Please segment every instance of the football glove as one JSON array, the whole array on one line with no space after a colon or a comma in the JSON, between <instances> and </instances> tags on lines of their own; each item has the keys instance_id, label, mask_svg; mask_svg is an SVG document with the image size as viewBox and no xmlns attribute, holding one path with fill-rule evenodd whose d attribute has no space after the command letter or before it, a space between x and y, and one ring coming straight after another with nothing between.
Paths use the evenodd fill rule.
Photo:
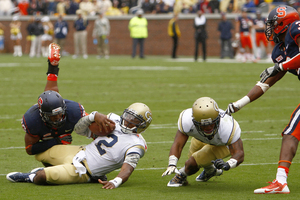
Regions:
<instances>
[{"instance_id":1,"label":"football glove","mask_svg":"<svg viewBox=\"0 0 300 200\"><path fill-rule=\"evenodd\" d=\"M71 134L62 134L64 135L59 135L59 136L55 138L59 145L60 144L65 144L63 145L71 144L72 140L72 138Z\"/></svg>"},{"instance_id":2,"label":"football glove","mask_svg":"<svg viewBox=\"0 0 300 200\"><path fill-rule=\"evenodd\" d=\"M272 67L270 67L266 69L260 74L260 78L261 78L260 82L264 83L268 78L276 75L277 73L282 71L282 64L274 63L276 64Z\"/></svg>"},{"instance_id":3,"label":"football glove","mask_svg":"<svg viewBox=\"0 0 300 200\"><path fill-rule=\"evenodd\" d=\"M212 162L217 169L223 169L227 171L230 169L230 166L228 162L225 162L221 159L215 159L217 160L213 161Z\"/></svg>"},{"instance_id":4,"label":"football glove","mask_svg":"<svg viewBox=\"0 0 300 200\"><path fill-rule=\"evenodd\" d=\"M235 113L235 110L240 110L236 107L235 107L233 103L229 103L227 108L225 112L226 114L231 115L231 113Z\"/></svg>"},{"instance_id":5,"label":"football glove","mask_svg":"<svg viewBox=\"0 0 300 200\"><path fill-rule=\"evenodd\" d=\"M169 175L175 172L177 174L179 174L180 173L176 166L172 165L168 166L167 170L162 174L162 178L163 177L167 175Z\"/></svg>"}]
</instances>

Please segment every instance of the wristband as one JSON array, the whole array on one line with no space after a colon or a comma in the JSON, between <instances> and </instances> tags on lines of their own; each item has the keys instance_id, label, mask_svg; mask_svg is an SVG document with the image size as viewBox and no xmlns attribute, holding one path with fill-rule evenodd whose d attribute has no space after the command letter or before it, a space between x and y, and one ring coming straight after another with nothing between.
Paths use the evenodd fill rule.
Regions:
<instances>
[{"instance_id":1,"label":"wristband","mask_svg":"<svg viewBox=\"0 0 300 200\"><path fill-rule=\"evenodd\" d=\"M247 95L245 96L239 100L233 103L233 104L236 108L240 109L249 103L250 103L250 99Z\"/></svg>"},{"instance_id":2,"label":"wristband","mask_svg":"<svg viewBox=\"0 0 300 200\"><path fill-rule=\"evenodd\" d=\"M229 163L230 169L232 168L235 168L237 165L237 160L233 158L232 158L227 161L228 165Z\"/></svg>"},{"instance_id":3,"label":"wristband","mask_svg":"<svg viewBox=\"0 0 300 200\"><path fill-rule=\"evenodd\" d=\"M114 184L116 189L118 187L122 184L122 178L119 177L115 177L117 178L113 178L115 179L108 181Z\"/></svg>"},{"instance_id":4,"label":"wristband","mask_svg":"<svg viewBox=\"0 0 300 200\"><path fill-rule=\"evenodd\" d=\"M88 118L90 122L94 122L95 120L94 119L97 112L98 111L94 111L87 116L90 118Z\"/></svg>"},{"instance_id":5,"label":"wristband","mask_svg":"<svg viewBox=\"0 0 300 200\"><path fill-rule=\"evenodd\" d=\"M172 155L169 157L169 166L177 166L178 158L176 156Z\"/></svg>"},{"instance_id":6,"label":"wristband","mask_svg":"<svg viewBox=\"0 0 300 200\"><path fill-rule=\"evenodd\" d=\"M57 77L59 77L55 74L48 74L47 76L47 80L52 81L57 81Z\"/></svg>"}]
</instances>

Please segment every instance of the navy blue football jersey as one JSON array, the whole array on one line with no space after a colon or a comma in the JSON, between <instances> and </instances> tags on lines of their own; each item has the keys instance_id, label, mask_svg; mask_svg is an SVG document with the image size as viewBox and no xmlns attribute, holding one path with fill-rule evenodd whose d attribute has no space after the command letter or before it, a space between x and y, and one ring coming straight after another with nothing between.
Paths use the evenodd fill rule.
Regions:
<instances>
[{"instance_id":1,"label":"navy blue football jersey","mask_svg":"<svg viewBox=\"0 0 300 200\"><path fill-rule=\"evenodd\" d=\"M296 44L296 40L300 35L300 21L296 21L289 25L285 38L285 42L278 43L274 48L272 54L272 59L274 63L281 63L287 60L288 60L296 55L300 52L299 49L297 42ZM291 73L297 76L300 81L300 68L292 70L287 70Z\"/></svg>"},{"instance_id":2,"label":"navy blue football jersey","mask_svg":"<svg viewBox=\"0 0 300 200\"><path fill-rule=\"evenodd\" d=\"M41 141L42 140L48 140L63 134L67 134L72 133L75 125L78 121L81 118L86 115L84 108L82 105L76 102L69 100L64 99L67 108L66 109L66 121L64 125L58 129L47 126L45 122L42 119L37 104L34 105L30 108L27 111L23 116L22 121L22 126L25 132L34 137L39 137Z\"/></svg>"}]
</instances>

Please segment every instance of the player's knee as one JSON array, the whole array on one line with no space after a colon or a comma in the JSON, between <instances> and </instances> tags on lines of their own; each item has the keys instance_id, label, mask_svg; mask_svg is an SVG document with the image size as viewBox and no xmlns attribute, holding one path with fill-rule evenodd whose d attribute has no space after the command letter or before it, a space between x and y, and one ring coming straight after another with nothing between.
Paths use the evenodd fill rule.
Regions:
<instances>
[{"instance_id":1,"label":"player's knee","mask_svg":"<svg viewBox=\"0 0 300 200\"><path fill-rule=\"evenodd\" d=\"M38 185L43 185L47 183L46 180L46 175L44 170L42 170L37 172L36 171L36 176L34 177L33 182Z\"/></svg>"},{"instance_id":2,"label":"player's knee","mask_svg":"<svg viewBox=\"0 0 300 200\"><path fill-rule=\"evenodd\" d=\"M193 159L195 158L191 156L185 163L185 170L188 175L191 175L196 173L197 171L198 173L199 168L197 163L195 159Z\"/></svg>"}]
</instances>

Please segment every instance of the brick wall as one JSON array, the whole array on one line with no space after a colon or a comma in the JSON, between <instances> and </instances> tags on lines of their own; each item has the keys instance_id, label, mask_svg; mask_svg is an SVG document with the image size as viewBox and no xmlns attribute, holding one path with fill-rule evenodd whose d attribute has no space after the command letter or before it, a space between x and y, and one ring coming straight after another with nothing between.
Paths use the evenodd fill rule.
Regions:
<instances>
[{"instance_id":1,"label":"brick wall","mask_svg":"<svg viewBox=\"0 0 300 200\"><path fill-rule=\"evenodd\" d=\"M148 21L148 32L149 36L145 42L145 55L171 55L172 45L172 41L167 32L168 23L172 16L173 15L145 15ZM128 25L129 21L133 16L114 17L109 17L111 28L111 32L109 40L110 48L110 55L131 55L132 41L129 34ZM179 15L179 25L182 35L183 36L179 39L178 56L194 56L194 35L193 20L196 15ZM208 56L220 56L219 32L217 30L217 26L220 20L220 14L211 14L206 16L207 20L207 30L208 34L207 47L207 52ZM9 24L11 20L11 17L2 18L0 18L0 22L6 26L5 35L5 53L13 53L13 45L10 39L10 31ZM73 33L74 30L73 23L75 16L66 16L65 18L69 23L70 31L68 35L65 50L71 54L74 54ZM95 17L91 17L89 18L88 45L88 54L96 54L96 47L93 43L92 32ZM29 16L22 17L22 30L23 38L22 40L23 52L25 51L27 30L26 32L26 27L30 18ZM228 15L228 19L234 22L235 15ZM54 23L57 18L51 16L50 20ZM201 56L201 46L199 46L200 54Z\"/></svg>"}]
</instances>

